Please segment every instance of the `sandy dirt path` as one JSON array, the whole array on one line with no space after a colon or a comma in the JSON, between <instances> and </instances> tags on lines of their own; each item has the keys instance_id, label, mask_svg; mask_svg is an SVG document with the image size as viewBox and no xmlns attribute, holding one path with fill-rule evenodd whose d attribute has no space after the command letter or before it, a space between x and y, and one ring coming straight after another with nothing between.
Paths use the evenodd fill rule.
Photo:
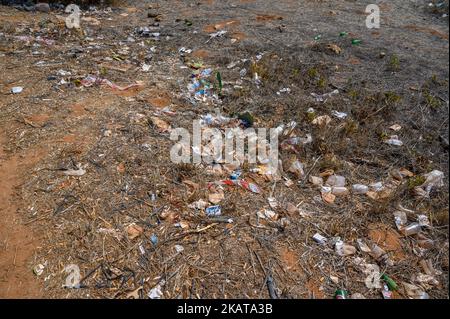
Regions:
<instances>
[{"instance_id":1,"label":"sandy dirt path","mask_svg":"<svg viewBox=\"0 0 450 319\"><path fill-rule=\"evenodd\" d=\"M22 154L16 154L11 157L3 151L3 147L6 140L4 134L0 130L0 243L0 298L38 298L42 296L40 284L34 276L29 264L33 256L36 245L36 239L30 228L23 224L23 222L17 210L18 206L15 197L15 187L21 183L22 177L20 173L23 169L31 167L41 155L43 150L32 150Z\"/></svg>"}]
</instances>

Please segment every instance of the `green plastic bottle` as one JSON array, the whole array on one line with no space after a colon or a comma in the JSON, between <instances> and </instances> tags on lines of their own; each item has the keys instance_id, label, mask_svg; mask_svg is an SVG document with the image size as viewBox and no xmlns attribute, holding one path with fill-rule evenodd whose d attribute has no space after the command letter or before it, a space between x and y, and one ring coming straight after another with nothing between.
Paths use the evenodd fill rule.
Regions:
<instances>
[{"instance_id":1,"label":"green plastic bottle","mask_svg":"<svg viewBox=\"0 0 450 319\"><path fill-rule=\"evenodd\" d=\"M335 295L335 299L349 299L349 296L347 291L343 289L338 289L337 291L336 289Z\"/></svg>"},{"instance_id":2,"label":"green plastic bottle","mask_svg":"<svg viewBox=\"0 0 450 319\"><path fill-rule=\"evenodd\" d=\"M389 277L385 274L384 273L381 277L386 283L389 289L389 290L394 291L398 289L398 286L394 280Z\"/></svg>"}]
</instances>

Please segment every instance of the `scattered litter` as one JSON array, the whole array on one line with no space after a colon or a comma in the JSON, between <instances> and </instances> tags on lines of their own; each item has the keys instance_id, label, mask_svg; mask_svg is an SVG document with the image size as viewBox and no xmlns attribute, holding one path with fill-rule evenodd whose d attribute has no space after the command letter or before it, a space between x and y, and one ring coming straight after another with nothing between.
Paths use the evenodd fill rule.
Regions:
<instances>
[{"instance_id":1,"label":"scattered litter","mask_svg":"<svg viewBox=\"0 0 450 319\"><path fill-rule=\"evenodd\" d=\"M277 219L277 215L274 211L265 209L262 210L257 212L257 216L262 219L268 219L275 220Z\"/></svg>"},{"instance_id":2,"label":"scattered litter","mask_svg":"<svg viewBox=\"0 0 450 319\"><path fill-rule=\"evenodd\" d=\"M189 205L188 206L188 207L199 210L202 210L206 208L208 204L207 202L200 199L200 200L197 201L192 203Z\"/></svg>"},{"instance_id":3,"label":"scattered litter","mask_svg":"<svg viewBox=\"0 0 450 319\"><path fill-rule=\"evenodd\" d=\"M346 181L345 177L337 175L330 175L325 183L326 186L335 187L344 187L346 182Z\"/></svg>"},{"instance_id":4,"label":"scattered litter","mask_svg":"<svg viewBox=\"0 0 450 319\"><path fill-rule=\"evenodd\" d=\"M222 37L228 32L224 30L220 30L222 31L217 31L219 32L209 34L210 38L205 42L207 43L213 39L215 38Z\"/></svg>"},{"instance_id":5,"label":"scattered litter","mask_svg":"<svg viewBox=\"0 0 450 319\"><path fill-rule=\"evenodd\" d=\"M317 125L322 127L326 126L332 121L331 117L327 115L322 115L324 116L319 116L315 118L312 122L312 124Z\"/></svg>"},{"instance_id":6,"label":"scattered litter","mask_svg":"<svg viewBox=\"0 0 450 319\"><path fill-rule=\"evenodd\" d=\"M298 298L304 297L345 299L388 298L432 298L446 295L448 258L446 173L448 120L442 118L447 100L439 50L428 50L430 73L421 64L397 65L406 48L404 38L396 48L379 47L388 38L397 36L373 31L374 42L361 42L359 28L341 32L342 15L337 26L312 25L308 43L295 51L298 28L294 24L282 25L269 15L248 18L241 5L221 6L224 19L237 9L240 21L214 21L199 14L220 5L220 1L179 2L177 7L151 1L141 8L130 3L126 6L80 8L47 2L36 6L19 5L18 9L38 9L32 12L5 9L10 16L0 22L0 64L9 72L3 82L2 122L5 126L4 160L14 162L28 179L6 193L21 195L17 208L27 223L36 223L47 232L29 269L48 287L61 287L59 270L65 263L78 263L83 271L83 289L75 294L87 298L236 298ZM404 75L417 71L406 88L392 86L395 68ZM265 156L272 145L272 131L278 134L276 166ZM211 132L219 132L233 147L223 146L217 155ZM258 4L253 9L286 12L286 4ZM325 4L316 5L318 13L339 17L339 10ZM185 156L181 164L171 160L171 148L176 142ZM73 296L72 291L49 290L50 297ZM238 142L247 132L251 134L244 142L244 155L237 150ZM256 162L251 143L257 142ZM180 133L178 142L171 140L173 133ZM408 26L401 32L414 37ZM371 71L376 71L377 78L370 80ZM10 3L24 3L28 1L6 0ZM294 285L303 277L305 285ZM345 4L354 12L354 3ZM261 290L261 279L268 289Z\"/></svg>"},{"instance_id":7,"label":"scattered litter","mask_svg":"<svg viewBox=\"0 0 450 319\"><path fill-rule=\"evenodd\" d=\"M291 164L291 165L288 170L290 172L296 175L296 177L300 178L304 176L305 172L304 174L303 164L300 161L296 160Z\"/></svg>"},{"instance_id":8,"label":"scattered litter","mask_svg":"<svg viewBox=\"0 0 450 319\"><path fill-rule=\"evenodd\" d=\"M418 223L421 227L430 227L430 222L428 218L428 216L422 214L418 214L420 215L417 215L417 219Z\"/></svg>"},{"instance_id":9,"label":"scattered litter","mask_svg":"<svg viewBox=\"0 0 450 319\"><path fill-rule=\"evenodd\" d=\"M220 216L222 212L221 211L221 207L218 205L214 205L216 206L211 206L206 208L205 211L206 215L209 217L211 217Z\"/></svg>"},{"instance_id":10,"label":"scattered litter","mask_svg":"<svg viewBox=\"0 0 450 319\"><path fill-rule=\"evenodd\" d=\"M184 247L180 245L176 245L174 246L177 253L180 253L184 251Z\"/></svg>"},{"instance_id":11,"label":"scattered litter","mask_svg":"<svg viewBox=\"0 0 450 319\"><path fill-rule=\"evenodd\" d=\"M420 233L421 229L421 227L419 223L413 223L403 228L402 231L405 236L409 236L414 235Z\"/></svg>"},{"instance_id":12,"label":"scattered litter","mask_svg":"<svg viewBox=\"0 0 450 319\"><path fill-rule=\"evenodd\" d=\"M331 114L336 117L340 119L345 119L348 115L347 113L341 112L340 112L334 110L330 112L332 113Z\"/></svg>"},{"instance_id":13,"label":"scattered litter","mask_svg":"<svg viewBox=\"0 0 450 319\"><path fill-rule=\"evenodd\" d=\"M14 94L18 94L22 92L23 91L23 87L12 87L11 92Z\"/></svg>"},{"instance_id":14,"label":"scattered litter","mask_svg":"<svg viewBox=\"0 0 450 319\"><path fill-rule=\"evenodd\" d=\"M37 276L43 275L42 274L45 268L45 265L41 264L37 264L39 265L36 265L33 269L34 274Z\"/></svg>"},{"instance_id":15,"label":"scattered litter","mask_svg":"<svg viewBox=\"0 0 450 319\"><path fill-rule=\"evenodd\" d=\"M327 99L334 95L335 95L339 94L339 90L336 89L331 92L320 95L321 94L311 93L311 96L313 96L317 102L326 102Z\"/></svg>"},{"instance_id":16,"label":"scattered litter","mask_svg":"<svg viewBox=\"0 0 450 319\"><path fill-rule=\"evenodd\" d=\"M397 131L400 131L402 127L398 124L395 124L389 127L391 130Z\"/></svg>"},{"instance_id":17,"label":"scattered litter","mask_svg":"<svg viewBox=\"0 0 450 319\"><path fill-rule=\"evenodd\" d=\"M143 82L138 81L134 84L132 84L125 86L119 86L116 84L106 79L105 79L90 75L86 77L80 82L82 86L86 87L90 87L94 85L100 85L104 84L110 87L111 89L121 91L125 91L134 88L139 88L143 86Z\"/></svg>"},{"instance_id":18,"label":"scattered litter","mask_svg":"<svg viewBox=\"0 0 450 319\"><path fill-rule=\"evenodd\" d=\"M152 288L148 294L148 297L151 299L161 299L161 297L163 297L162 287L165 285L165 280L161 280L154 288Z\"/></svg>"},{"instance_id":19,"label":"scattered litter","mask_svg":"<svg viewBox=\"0 0 450 319\"><path fill-rule=\"evenodd\" d=\"M158 241L158 237L154 234L152 234L150 238L150 240L153 245L157 245Z\"/></svg>"},{"instance_id":20,"label":"scattered litter","mask_svg":"<svg viewBox=\"0 0 450 319\"><path fill-rule=\"evenodd\" d=\"M383 299L392 299L392 293L389 289L388 285L384 284L383 287L382 291Z\"/></svg>"},{"instance_id":21,"label":"scattered litter","mask_svg":"<svg viewBox=\"0 0 450 319\"><path fill-rule=\"evenodd\" d=\"M353 185L352 186L352 192L355 194L365 194L369 191L369 187L365 185L361 184L355 184Z\"/></svg>"},{"instance_id":22,"label":"scattered litter","mask_svg":"<svg viewBox=\"0 0 450 319\"><path fill-rule=\"evenodd\" d=\"M145 72L149 72L151 68L151 65L147 64L144 63L142 66L142 71Z\"/></svg>"},{"instance_id":23,"label":"scattered litter","mask_svg":"<svg viewBox=\"0 0 450 319\"><path fill-rule=\"evenodd\" d=\"M429 299L429 295L421 288L415 285L404 282L402 284L405 290L405 292L410 298L415 299Z\"/></svg>"},{"instance_id":24,"label":"scattered litter","mask_svg":"<svg viewBox=\"0 0 450 319\"><path fill-rule=\"evenodd\" d=\"M400 140L399 139L397 135L391 135L389 139L385 140L385 143L391 145L398 146L402 146L403 144L404 143Z\"/></svg>"},{"instance_id":25,"label":"scattered litter","mask_svg":"<svg viewBox=\"0 0 450 319\"><path fill-rule=\"evenodd\" d=\"M406 226L407 222L407 217L406 212L398 210L393 213L396 226L398 230L402 231L405 226Z\"/></svg>"},{"instance_id":26,"label":"scattered litter","mask_svg":"<svg viewBox=\"0 0 450 319\"><path fill-rule=\"evenodd\" d=\"M443 177L444 179L444 174L442 171L436 170L431 171L431 172L424 175L425 181L423 184L414 188L416 195L423 197L428 197L430 193L433 188L439 188L444 186Z\"/></svg>"},{"instance_id":27,"label":"scattered litter","mask_svg":"<svg viewBox=\"0 0 450 319\"><path fill-rule=\"evenodd\" d=\"M398 290L398 287L395 281L385 274L383 274L381 278L385 281L390 291L394 291Z\"/></svg>"},{"instance_id":28,"label":"scattered litter","mask_svg":"<svg viewBox=\"0 0 450 319\"><path fill-rule=\"evenodd\" d=\"M361 269L363 273L367 276L364 281L367 288L372 289L378 289L382 288L380 280L381 276L380 273L380 269L378 265L374 264L369 264L365 262L365 260L359 257L355 257L352 262Z\"/></svg>"},{"instance_id":29,"label":"scattered litter","mask_svg":"<svg viewBox=\"0 0 450 319\"><path fill-rule=\"evenodd\" d=\"M247 181L244 179L233 180L229 179L230 180L223 180L216 182L216 184L221 185L231 185L229 186L237 185L245 189L254 193L261 193L261 191L259 187L255 184Z\"/></svg>"},{"instance_id":30,"label":"scattered litter","mask_svg":"<svg viewBox=\"0 0 450 319\"><path fill-rule=\"evenodd\" d=\"M438 276L442 274L442 272L437 270L433 267L432 260L430 259L426 259L428 260L421 260L419 263L423 269L426 274L432 276Z\"/></svg>"},{"instance_id":31,"label":"scattered litter","mask_svg":"<svg viewBox=\"0 0 450 319\"><path fill-rule=\"evenodd\" d=\"M355 247L344 243L343 241L339 240L335 243L335 249L336 253L340 256L347 256L352 255L356 253L356 249Z\"/></svg>"},{"instance_id":32,"label":"scattered litter","mask_svg":"<svg viewBox=\"0 0 450 319\"><path fill-rule=\"evenodd\" d=\"M279 208L278 207L279 205L277 200L273 197L268 197L267 199L270 207L273 209Z\"/></svg>"},{"instance_id":33,"label":"scattered litter","mask_svg":"<svg viewBox=\"0 0 450 319\"><path fill-rule=\"evenodd\" d=\"M337 291L336 289L335 296L334 300L335 299L349 299L349 296L347 291L342 289L338 289Z\"/></svg>"},{"instance_id":34,"label":"scattered litter","mask_svg":"<svg viewBox=\"0 0 450 319\"><path fill-rule=\"evenodd\" d=\"M377 183L373 183L369 185L370 190L377 192L383 191L384 187L382 182L375 182Z\"/></svg>"},{"instance_id":35,"label":"scattered litter","mask_svg":"<svg viewBox=\"0 0 450 319\"><path fill-rule=\"evenodd\" d=\"M325 245L327 242L327 238L323 236L318 233L317 233L315 234L314 234L312 238L313 238L313 240L320 244Z\"/></svg>"},{"instance_id":36,"label":"scattered litter","mask_svg":"<svg viewBox=\"0 0 450 319\"><path fill-rule=\"evenodd\" d=\"M372 251L366 243L361 239L357 239L357 243L360 250L365 253L371 253Z\"/></svg>"},{"instance_id":37,"label":"scattered litter","mask_svg":"<svg viewBox=\"0 0 450 319\"><path fill-rule=\"evenodd\" d=\"M214 216L216 217L211 217L210 216L209 221L217 223L225 223L232 224L234 222L233 218L225 216Z\"/></svg>"},{"instance_id":38,"label":"scattered litter","mask_svg":"<svg viewBox=\"0 0 450 319\"><path fill-rule=\"evenodd\" d=\"M322 186L323 184L323 178L321 177L314 176L310 175L308 179L310 183L312 183L314 185L318 186Z\"/></svg>"},{"instance_id":39,"label":"scattered litter","mask_svg":"<svg viewBox=\"0 0 450 319\"><path fill-rule=\"evenodd\" d=\"M86 174L85 166L83 166L80 164L78 164L77 167L77 169L68 169L63 171L63 174L69 176L84 176L82 175Z\"/></svg>"},{"instance_id":40,"label":"scattered litter","mask_svg":"<svg viewBox=\"0 0 450 319\"><path fill-rule=\"evenodd\" d=\"M283 88L276 92L277 95L281 95L283 93L290 93L291 91L291 89L289 88Z\"/></svg>"},{"instance_id":41,"label":"scattered litter","mask_svg":"<svg viewBox=\"0 0 450 319\"><path fill-rule=\"evenodd\" d=\"M345 187L337 186L335 186L331 188L331 193L336 196L345 196L349 194L349 190Z\"/></svg>"}]
</instances>

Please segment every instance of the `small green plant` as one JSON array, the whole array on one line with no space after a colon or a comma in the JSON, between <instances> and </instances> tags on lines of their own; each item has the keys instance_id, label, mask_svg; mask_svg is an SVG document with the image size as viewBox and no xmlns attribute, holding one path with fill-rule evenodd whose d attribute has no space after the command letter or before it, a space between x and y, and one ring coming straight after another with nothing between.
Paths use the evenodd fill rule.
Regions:
<instances>
[{"instance_id":1,"label":"small green plant","mask_svg":"<svg viewBox=\"0 0 450 319\"><path fill-rule=\"evenodd\" d=\"M412 189L423 184L425 181L425 177L420 175L419 176L415 176L408 179L408 188L411 189Z\"/></svg>"},{"instance_id":2,"label":"small green plant","mask_svg":"<svg viewBox=\"0 0 450 319\"><path fill-rule=\"evenodd\" d=\"M393 54L390 59L389 62L389 66L390 70L394 71L398 71L400 68L400 61L397 55Z\"/></svg>"},{"instance_id":3,"label":"small green plant","mask_svg":"<svg viewBox=\"0 0 450 319\"><path fill-rule=\"evenodd\" d=\"M344 129L345 135L350 135L356 133L358 130L358 124L357 122L352 120L348 120L345 124Z\"/></svg>"},{"instance_id":4,"label":"small green plant","mask_svg":"<svg viewBox=\"0 0 450 319\"><path fill-rule=\"evenodd\" d=\"M218 72L217 71L216 78L218 82L218 90L219 96L222 92L223 86L221 74L222 73Z\"/></svg>"},{"instance_id":5,"label":"small green plant","mask_svg":"<svg viewBox=\"0 0 450 319\"><path fill-rule=\"evenodd\" d=\"M426 105L427 106L433 109L436 109L440 107L441 105L441 101L430 93L428 90L424 90L423 93L423 95Z\"/></svg>"},{"instance_id":6,"label":"small green plant","mask_svg":"<svg viewBox=\"0 0 450 319\"><path fill-rule=\"evenodd\" d=\"M311 122L316 118L316 113L314 112L307 112L306 115L308 121Z\"/></svg>"},{"instance_id":7,"label":"small green plant","mask_svg":"<svg viewBox=\"0 0 450 319\"><path fill-rule=\"evenodd\" d=\"M317 85L318 87L323 89L324 88L327 86L327 82L325 78L324 77L320 77L317 82Z\"/></svg>"},{"instance_id":8,"label":"small green plant","mask_svg":"<svg viewBox=\"0 0 450 319\"><path fill-rule=\"evenodd\" d=\"M103 75L103 77L107 75L107 69L105 67L101 67L99 72L102 77Z\"/></svg>"},{"instance_id":9,"label":"small green plant","mask_svg":"<svg viewBox=\"0 0 450 319\"><path fill-rule=\"evenodd\" d=\"M433 74L431 78L431 82L435 84L439 85L441 84L439 80L438 79L437 75L435 74Z\"/></svg>"},{"instance_id":10,"label":"small green plant","mask_svg":"<svg viewBox=\"0 0 450 319\"><path fill-rule=\"evenodd\" d=\"M317 69L315 68L310 68L309 70L308 68L307 74L310 78L314 79L318 77L319 73Z\"/></svg>"},{"instance_id":11,"label":"small green plant","mask_svg":"<svg viewBox=\"0 0 450 319\"><path fill-rule=\"evenodd\" d=\"M401 101L401 96L400 96L394 92L389 91L384 93L384 102L388 104L395 104Z\"/></svg>"},{"instance_id":12,"label":"small green plant","mask_svg":"<svg viewBox=\"0 0 450 319\"><path fill-rule=\"evenodd\" d=\"M356 100L359 96L359 92L355 90L350 90L348 93L349 97L353 100Z\"/></svg>"},{"instance_id":13,"label":"small green plant","mask_svg":"<svg viewBox=\"0 0 450 319\"><path fill-rule=\"evenodd\" d=\"M378 134L380 139L383 140L385 140L389 138L389 136L386 132L382 131L384 132L379 132Z\"/></svg>"},{"instance_id":14,"label":"small green plant","mask_svg":"<svg viewBox=\"0 0 450 319\"><path fill-rule=\"evenodd\" d=\"M250 70L252 74L253 74L257 73L261 79L267 80L269 77L269 72L267 68L266 68L260 60L260 63L252 63L250 67Z\"/></svg>"}]
</instances>

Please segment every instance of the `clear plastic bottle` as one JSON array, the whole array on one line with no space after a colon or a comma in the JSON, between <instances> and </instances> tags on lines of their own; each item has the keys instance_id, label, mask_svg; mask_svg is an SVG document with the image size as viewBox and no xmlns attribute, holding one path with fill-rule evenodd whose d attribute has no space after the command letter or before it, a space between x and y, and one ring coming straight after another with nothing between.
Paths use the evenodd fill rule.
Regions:
<instances>
[{"instance_id":1,"label":"clear plastic bottle","mask_svg":"<svg viewBox=\"0 0 450 319\"><path fill-rule=\"evenodd\" d=\"M420 233L421 229L421 226L418 224L420 223L413 223L403 228L403 232L405 236L409 236L414 235Z\"/></svg>"}]
</instances>

